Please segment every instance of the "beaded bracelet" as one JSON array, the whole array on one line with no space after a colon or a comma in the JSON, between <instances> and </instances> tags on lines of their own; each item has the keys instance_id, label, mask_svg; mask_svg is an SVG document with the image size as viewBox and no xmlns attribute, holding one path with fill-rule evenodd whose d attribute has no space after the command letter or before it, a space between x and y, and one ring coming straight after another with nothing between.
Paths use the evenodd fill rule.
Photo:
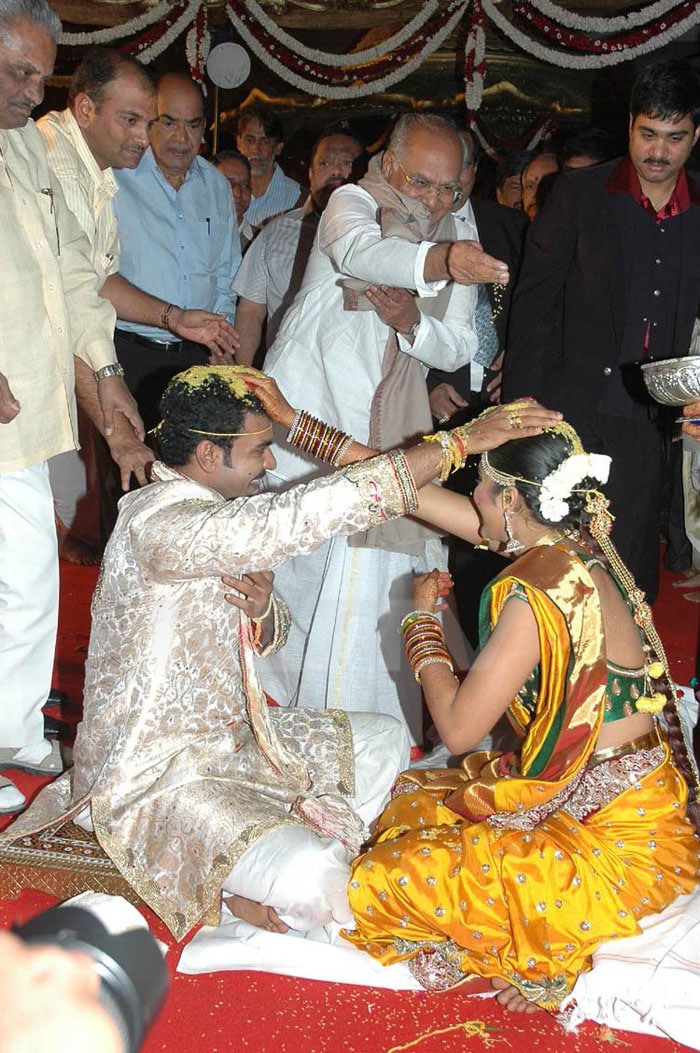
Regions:
<instances>
[{"instance_id":1,"label":"beaded bracelet","mask_svg":"<svg viewBox=\"0 0 700 1053\"><path fill-rule=\"evenodd\" d=\"M416 681L420 683L420 677L422 669L427 665L440 664L446 664L454 675L454 667L449 657L437 656L433 657L429 657L418 663L412 669Z\"/></svg>"}]
</instances>

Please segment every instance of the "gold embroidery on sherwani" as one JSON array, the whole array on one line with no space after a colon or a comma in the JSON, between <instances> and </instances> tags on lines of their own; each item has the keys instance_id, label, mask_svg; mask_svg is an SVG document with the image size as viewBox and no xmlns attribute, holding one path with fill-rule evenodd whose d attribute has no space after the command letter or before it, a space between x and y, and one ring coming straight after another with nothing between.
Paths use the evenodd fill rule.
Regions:
<instances>
[{"instance_id":1,"label":"gold embroidery on sherwani","mask_svg":"<svg viewBox=\"0 0 700 1053\"><path fill-rule=\"evenodd\" d=\"M254 664L283 645L289 621L283 601L275 599L275 637L256 660L238 610L225 601L221 575L272 569L288 558L309 551L333 535L367 527L407 510L411 504L404 478L384 457L294 490L229 501L163 465L154 466L155 483L122 498L119 519L107 549L93 606L93 622L86 672L84 718L76 742L73 792L68 774L47 787L4 837L9 840L75 812L89 800L96 837L141 898L150 904L179 940L205 914L237 860L264 834L280 826L303 823L292 811L298 799L316 802L314 816L323 808L323 795L340 798L354 790L352 738L346 713L265 707ZM263 752L252 726L265 738Z\"/></svg>"}]
</instances>

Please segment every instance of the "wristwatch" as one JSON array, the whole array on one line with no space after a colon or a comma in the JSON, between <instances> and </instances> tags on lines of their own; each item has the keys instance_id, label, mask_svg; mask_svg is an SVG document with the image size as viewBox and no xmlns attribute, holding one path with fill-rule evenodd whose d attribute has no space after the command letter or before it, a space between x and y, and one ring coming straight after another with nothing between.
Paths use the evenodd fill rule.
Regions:
<instances>
[{"instance_id":1,"label":"wristwatch","mask_svg":"<svg viewBox=\"0 0 700 1053\"><path fill-rule=\"evenodd\" d=\"M407 339L411 344L414 342L417 335L420 324L420 318L414 322L409 329L404 335L405 339Z\"/></svg>"},{"instance_id":2,"label":"wristwatch","mask_svg":"<svg viewBox=\"0 0 700 1053\"><path fill-rule=\"evenodd\" d=\"M117 362L106 365L94 372L94 378L97 383L109 377L113 376L124 377L124 368Z\"/></svg>"}]
</instances>

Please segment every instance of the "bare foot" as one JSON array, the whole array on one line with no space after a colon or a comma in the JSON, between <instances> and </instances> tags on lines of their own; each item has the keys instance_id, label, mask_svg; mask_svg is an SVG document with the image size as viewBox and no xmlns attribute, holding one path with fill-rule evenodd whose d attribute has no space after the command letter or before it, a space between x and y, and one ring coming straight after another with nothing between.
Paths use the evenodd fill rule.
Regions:
<instances>
[{"instance_id":1,"label":"bare foot","mask_svg":"<svg viewBox=\"0 0 700 1053\"><path fill-rule=\"evenodd\" d=\"M492 987L499 992L496 996L496 1001L509 1011L522 1012L529 1014L535 1013L539 1010L538 1006L524 998L516 988L500 978L492 978L491 983Z\"/></svg>"},{"instance_id":2,"label":"bare foot","mask_svg":"<svg viewBox=\"0 0 700 1053\"><path fill-rule=\"evenodd\" d=\"M256 902L238 895L228 896L224 897L224 901L232 914L254 926L270 932L285 933L289 930L289 926L282 922L273 907L266 907Z\"/></svg>"},{"instance_id":3,"label":"bare foot","mask_svg":"<svg viewBox=\"0 0 700 1053\"><path fill-rule=\"evenodd\" d=\"M69 532L61 542L59 546L59 554L60 558L72 563L85 566L97 566L100 562L100 556L97 550L91 545L75 537Z\"/></svg>"},{"instance_id":4,"label":"bare foot","mask_svg":"<svg viewBox=\"0 0 700 1053\"><path fill-rule=\"evenodd\" d=\"M674 588L700 588L700 572L687 571L682 578L672 583Z\"/></svg>"}]
</instances>

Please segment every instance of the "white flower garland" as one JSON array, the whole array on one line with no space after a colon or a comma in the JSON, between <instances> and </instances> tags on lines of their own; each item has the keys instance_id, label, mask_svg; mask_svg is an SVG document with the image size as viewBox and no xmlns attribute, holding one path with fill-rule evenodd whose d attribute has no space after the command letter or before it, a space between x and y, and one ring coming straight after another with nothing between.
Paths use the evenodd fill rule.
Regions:
<instances>
[{"instance_id":1,"label":"white flower garland","mask_svg":"<svg viewBox=\"0 0 700 1053\"><path fill-rule=\"evenodd\" d=\"M501 154L488 141L476 120L470 120L470 129L476 137L481 147L484 151L494 162L498 163L501 159ZM551 118L547 117L542 120L529 141L523 149L527 151L533 151L537 145L549 129Z\"/></svg>"},{"instance_id":2,"label":"white flower garland","mask_svg":"<svg viewBox=\"0 0 700 1053\"><path fill-rule=\"evenodd\" d=\"M592 478L604 485L608 480L611 462L611 458L605 454L572 454L542 480L539 498L539 507L543 518L554 523L559 522L569 514L570 508L568 503L575 488L586 478Z\"/></svg>"},{"instance_id":3,"label":"white flower garland","mask_svg":"<svg viewBox=\"0 0 700 1053\"><path fill-rule=\"evenodd\" d=\"M470 53L474 51L474 68L472 80L465 79L465 102L467 109L471 112L476 112L480 108L483 97L484 77L483 73L479 68L485 57L485 32L482 26L478 25L470 31L465 48L465 67Z\"/></svg>"},{"instance_id":4,"label":"white flower garland","mask_svg":"<svg viewBox=\"0 0 700 1053\"><path fill-rule=\"evenodd\" d=\"M324 66L339 68L347 68L383 58L400 47L416 33L439 9L439 0L428 0L416 14L402 29L380 44L362 51L339 55L308 48L278 26L255 0L244 0L245 6L273 38L299 56Z\"/></svg>"},{"instance_id":5,"label":"white flower garland","mask_svg":"<svg viewBox=\"0 0 700 1053\"><path fill-rule=\"evenodd\" d=\"M126 23L90 32L70 33L62 32L59 43L66 46L78 46L98 44L107 44L120 39L137 34L167 16L173 5L166 0L163 1L143 14Z\"/></svg>"},{"instance_id":6,"label":"white flower garland","mask_svg":"<svg viewBox=\"0 0 700 1053\"><path fill-rule=\"evenodd\" d=\"M603 54L589 55L576 55L566 51L543 47L511 24L498 10L493 0L483 0L483 10L491 21L517 46L544 62L564 68L587 69L598 69L628 61L640 55L655 51L683 34L696 25L700 24L700 3L687 18L636 46L626 48L611 42L610 49Z\"/></svg>"},{"instance_id":7,"label":"white flower garland","mask_svg":"<svg viewBox=\"0 0 700 1053\"><path fill-rule=\"evenodd\" d=\"M185 42L185 53L191 73L200 85L204 94L208 94L207 82L202 77L206 67L206 63L211 47L211 35L208 28L208 21L205 7L203 29L201 39L198 39L198 33L197 16L187 34Z\"/></svg>"},{"instance_id":8,"label":"white flower garland","mask_svg":"<svg viewBox=\"0 0 700 1053\"><path fill-rule=\"evenodd\" d=\"M186 28L196 17L203 0L190 0L187 8L162 36L142 50L137 53L138 60L146 62L150 61L159 56L179 36L183 33Z\"/></svg>"},{"instance_id":9,"label":"white flower garland","mask_svg":"<svg viewBox=\"0 0 700 1053\"><path fill-rule=\"evenodd\" d=\"M600 18L583 16L562 8L548 0L530 0L531 5L542 14L563 26L593 34L609 34L641 27L657 18L661 17L680 5L681 0L661 0L646 6L638 11L616 17Z\"/></svg>"},{"instance_id":10,"label":"white flower garland","mask_svg":"<svg viewBox=\"0 0 700 1053\"><path fill-rule=\"evenodd\" d=\"M422 50L413 58L385 76L375 80L369 80L347 86L320 84L308 78L298 75L284 66L282 62L266 50L230 6L225 9L233 25L251 49L265 65L293 86L313 96L335 99L358 98L377 93L405 78L422 64L426 57L434 52L453 30L468 6L470 0L463 0L456 6L455 11L441 30L428 40ZM351 82L354 78L350 72L346 77Z\"/></svg>"}]
</instances>

